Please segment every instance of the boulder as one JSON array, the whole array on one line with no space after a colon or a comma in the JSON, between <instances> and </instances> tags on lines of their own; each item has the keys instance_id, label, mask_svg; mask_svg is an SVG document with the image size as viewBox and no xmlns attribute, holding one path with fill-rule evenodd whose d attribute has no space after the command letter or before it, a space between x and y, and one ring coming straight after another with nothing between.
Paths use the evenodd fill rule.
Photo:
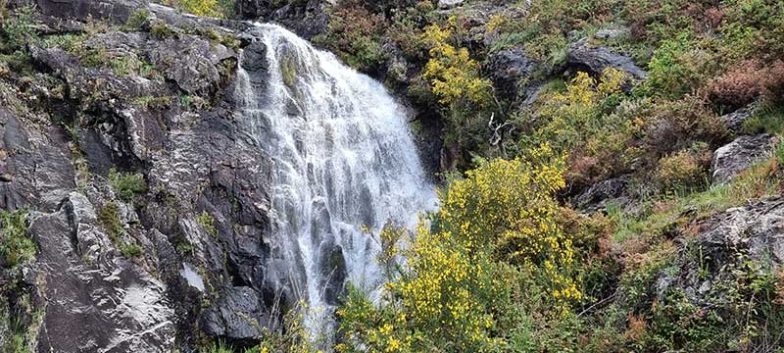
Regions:
<instances>
[{"instance_id":1,"label":"boulder","mask_svg":"<svg viewBox=\"0 0 784 353\"><path fill-rule=\"evenodd\" d=\"M527 56L521 46L509 49L505 49L491 55L489 59L489 65L488 69L491 73L497 94L508 99L515 99L524 94L529 82L530 77L535 70L538 63Z\"/></svg>"},{"instance_id":2,"label":"boulder","mask_svg":"<svg viewBox=\"0 0 784 353\"><path fill-rule=\"evenodd\" d=\"M462 5L464 2L464 0L438 0L438 8L443 9L449 9Z\"/></svg>"},{"instance_id":3,"label":"boulder","mask_svg":"<svg viewBox=\"0 0 784 353\"><path fill-rule=\"evenodd\" d=\"M661 297L671 288L682 289L693 302L703 303L720 300L727 288L732 288L736 280L737 271L749 268L768 269L774 273L784 265L784 200L780 197L758 200L752 200L742 207L732 208L700 222L695 229L701 229L694 241L684 243L672 267L673 271L663 271L657 281L657 291Z\"/></svg>"},{"instance_id":4,"label":"boulder","mask_svg":"<svg viewBox=\"0 0 784 353\"><path fill-rule=\"evenodd\" d=\"M720 119L730 132L739 133L743 130L743 124L747 119L751 117L754 111L755 107L753 105L741 108L731 113L721 116Z\"/></svg>"},{"instance_id":5,"label":"boulder","mask_svg":"<svg viewBox=\"0 0 784 353\"><path fill-rule=\"evenodd\" d=\"M602 209L613 203L621 205L625 204L629 202L629 198L626 194L631 180L631 175L624 175L619 177L609 179L596 183L575 197L572 202L576 208L588 211L594 211Z\"/></svg>"},{"instance_id":6,"label":"boulder","mask_svg":"<svg viewBox=\"0 0 784 353\"><path fill-rule=\"evenodd\" d=\"M760 134L752 136L742 136L730 143L718 149L714 152L712 164L712 180L714 184L720 184L728 182L745 170L757 163L765 160L770 157L778 142L778 138L768 134Z\"/></svg>"},{"instance_id":7,"label":"boulder","mask_svg":"<svg viewBox=\"0 0 784 353\"><path fill-rule=\"evenodd\" d=\"M615 52L606 47L592 47L587 40L584 39L570 45L567 50L567 64L580 70L584 70L594 75L600 75L606 68L614 68L622 71L626 73L632 78L636 80L643 80L647 77L647 73L636 65L631 58Z\"/></svg>"},{"instance_id":8,"label":"boulder","mask_svg":"<svg viewBox=\"0 0 784 353\"><path fill-rule=\"evenodd\" d=\"M256 291L248 287L231 287L223 291L220 299L202 315L202 323L205 330L210 335L222 338L232 343L247 344L259 338L264 332L262 328L268 326L269 314L265 310L264 304L260 299Z\"/></svg>"}]
</instances>

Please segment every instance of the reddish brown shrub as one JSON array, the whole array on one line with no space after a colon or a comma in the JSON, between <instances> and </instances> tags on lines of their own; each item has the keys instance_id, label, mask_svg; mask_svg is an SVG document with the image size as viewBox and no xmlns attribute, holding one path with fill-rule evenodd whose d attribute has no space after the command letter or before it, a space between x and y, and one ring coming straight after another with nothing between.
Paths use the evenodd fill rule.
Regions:
<instances>
[{"instance_id":1,"label":"reddish brown shrub","mask_svg":"<svg viewBox=\"0 0 784 353\"><path fill-rule=\"evenodd\" d=\"M722 111L733 111L754 102L760 95L763 89L763 78L766 71L758 61L749 61L742 62L734 68L710 82L706 87L706 91L708 100Z\"/></svg>"},{"instance_id":2,"label":"reddish brown shrub","mask_svg":"<svg viewBox=\"0 0 784 353\"><path fill-rule=\"evenodd\" d=\"M784 61L778 60L768 66L768 67L762 80L762 95L767 104L778 105L784 104Z\"/></svg>"}]
</instances>

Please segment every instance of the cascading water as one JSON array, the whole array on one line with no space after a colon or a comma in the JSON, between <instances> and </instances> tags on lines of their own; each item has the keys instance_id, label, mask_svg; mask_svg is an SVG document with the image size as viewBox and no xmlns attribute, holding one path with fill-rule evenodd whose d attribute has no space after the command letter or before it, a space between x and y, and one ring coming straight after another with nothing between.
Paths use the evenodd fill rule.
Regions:
<instances>
[{"instance_id":1,"label":"cascading water","mask_svg":"<svg viewBox=\"0 0 784 353\"><path fill-rule=\"evenodd\" d=\"M434 186L428 182L420 162L402 109L379 83L344 66L332 54L314 49L304 40L276 25L258 24L255 29L256 50L244 52L238 88L245 107L242 112L253 137L274 162L271 199L274 214L273 233L281 241L279 249L272 249L286 263L288 282L298 298L306 301L309 309L304 322L312 334L329 335L333 329L334 296L346 280L374 296L384 279L376 258L380 248L379 240L362 229L368 227L376 234L388 221L400 226L413 226L417 220L417 213L435 206Z\"/></svg>"}]
</instances>

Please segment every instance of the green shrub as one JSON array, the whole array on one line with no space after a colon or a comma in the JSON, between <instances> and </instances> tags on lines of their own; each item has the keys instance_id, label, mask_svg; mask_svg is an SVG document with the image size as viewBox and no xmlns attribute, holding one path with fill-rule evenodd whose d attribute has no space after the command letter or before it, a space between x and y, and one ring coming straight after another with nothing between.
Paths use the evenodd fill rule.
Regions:
<instances>
[{"instance_id":1,"label":"green shrub","mask_svg":"<svg viewBox=\"0 0 784 353\"><path fill-rule=\"evenodd\" d=\"M34 6L24 6L13 11L8 18L0 22L0 37L4 39L0 44L0 52L9 53L14 51L20 49L29 44L33 44L39 40L34 24L33 18L35 11Z\"/></svg>"},{"instance_id":2,"label":"green shrub","mask_svg":"<svg viewBox=\"0 0 784 353\"><path fill-rule=\"evenodd\" d=\"M150 30L150 35L154 38L159 40L163 40L174 36L176 33L168 24L163 21L159 20L152 23Z\"/></svg>"},{"instance_id":3,"label":"green shrub","mask_svg":"<svg viewBox=\"0 0 784 353\"><path fill-rule=\"evenodd\" d=\"M683 150L665 157L659 161L654 180L665 190L680 190L696 188L705 184L708 177L707 172L707 168L710 162L711 154L707 147L703 145L689 150Z\"/></svg>"},{"instance_id":4,"label":"green shrub","mask_svg":"<svg viewBox=\"0 0 784 353\"><path fill-rule=\"evenodd\" d=\"M119 249L122 255L127 258L134 258L139 256L142 254L143 250L140 245L134 244L130 244L124 243L119 246Z\"/></svg>"},{"instance_id":5,"label":"green shrub","mask_svg":"<svg viewBox=\"0 0 784 353\"><path fill-rule=\"evenodd\" d=\"M13 268L18 265L23 264L34 259L36 254L36 247L33 241L27 236L26 212L20 211L11 212L4 210L0 210L0 234L2 234L0 238L0 260L6 266Z\"/></svg>"},{"instance_id":6,"label":"green shrub","mask_svg":"<svg viewBox=\"0 0 784 353\"><path fill-rule=\"evenodd\" d=\"M97 218L99 222L103 227L110 239L116 244L120 244L122 236L126 233L120 218L120 212L118 204L114 202L108 202L98 211Z\"/></svg>"},{"instance_id":7,"label":"green shrub","mask_svg":"<svg viewBox=\"0 0 784 353\"><path fill-rule=\"evenodd\" d=\"M148 189L144 176L140 173L120 173L114 168L109 171L109 181L117 195L122 200L127 202L132 200L137 195L146 193Z\"/></svg>"},{"instance_id":8,"label":"green shrub","mask_svg":"<svg viewBox=\"0 0 784 353\"><path fill-rule=\"evenodd\" d=\"M149 11L145 9L140 9L142 10L137 10L133 12L126 22L125 27L128 30L141 30L142 28L151 18Z\"/></svg>"},{"instance_id":9,"label":"green shrub","mask_svg":"<svg viewBox=\"0 0 784 353\"><path fill-rule=\"evenodd\" d=\"M218 231L215 226L215 219L209 213L205 211L197 215L196 219L197 223L201 225L205 231L209 234L213 236L218 236Z\"/></svg>"},{"instance_id":10,"label":"green shrub","mask_svg":"<svg viewBox=\"0 0 784 353\"><path fill-rule=\"evenodd\" d=\"M656 49L648 66L649 74L645 87L650 94L671 98L679 98L693 90L704 78L703 67L706 61L713 60L709 53L700 48L692 33L685 32L672 39L665 40L660 47Z\"/></svg>"},{"instance_id":11,"label":"green shrub","mask_svg":"<svg viewBox=\"0 0 784 353\"><path fill-rule=\"evenodd\" d=\"M381 37L387 24L384 17L371 12L358 0L348 0L339 2L337 6L332 9L331 19L326 34L313 38L314 42L333 50L350 66L362 71L371 71L377 69L385 58L385 54L381 47Z\"/></svg>"}]
</instances>

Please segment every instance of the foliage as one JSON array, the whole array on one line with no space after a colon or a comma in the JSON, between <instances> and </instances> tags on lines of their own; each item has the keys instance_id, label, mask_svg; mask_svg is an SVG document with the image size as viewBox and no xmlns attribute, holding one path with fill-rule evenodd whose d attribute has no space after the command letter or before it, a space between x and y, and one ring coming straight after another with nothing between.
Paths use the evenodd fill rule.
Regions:
<instances>
[{"instance_id":1,"label":"foliage","mask_svg":"<svg viewBox=\"0 0 784 353\"><path fill-rule=\"evenodd\" d=\"M0 45L0 52L6 53L10 53L16 50L23 49L26 45L34 43L39 39L33 23L33 16L36 9L32 6L25 6L14 10L8 18L0 22L0 36L3 40Z\"/></svg>"},{"instance_id":2,"label":"foliage","mask_svg":"<svg viewBox=\"0 0 784 353\"><path fill-rule=\"evenodd\" d=\"M98 211L97 217L99 222L103 227L109 237L114 243L120 243L121 237L126 233L120 218L120 210L118 204L115 202L108 202Z\"/></svg>"},{"instance_id":3,"label":"foliage","mask_svg":"<svg viewBox=\"0 0 784 353\"><path fill-rule=\"evenodd\" d=\"M385 57L384 52L381 47L381 39L386 23L385 18L371 12L356 0L342 0L332 13L332 19L329 23L327 34L313 39L315 42L333 49L349 65L361 70L374 70L379 66Z\"/></svg>"},{"instance_id":4,"label":"foliage","mask_svg":"<svg viewBox=\"0 0 784 353\"><path fill-rule=\"evenodd\" d=\"M219 0L164 0L168 4L174 6L198 16L225 17L233 12L233 1Z\"/></svg>"},{"instance_id":5,"label":"foliage","mask_svg":"<svg viewBox=\"0 0 784 353\"><path fill-rule=\"evenodd\" d=\"M429 59L422 76L431 83L433 93L439 97L439 102L445 106L449 107L465 101L481 106L489 104L491 98L489 94L491 87L489 80L482 78L479 71L479 63L471 58L466 48L457 48L447 42L451 34L451 30L442 28L435 24L425 29L422 40L429 48Z\"/></svg>"},{"instance_id":6,"label":"foliage","mask_svg":"<svg viewBox=\"0 0 784 353\"><path fill-rule=\"evenodd\" d=\"M119 198L125 201L131 201L137 195L147 192L147 185L143 175L140 173L123 173L119 172L115 169L111 169L109 173L109 181Z\"/></svg>"},{"instance_id":7,"label":"foliage","mask_svg":"<svg viewBox=\"0 0 784 353\"><path fill-rule=\"evenodd\" d=\"M659 164L655 174L655 180L664 190L674 190L699 186L705 183L708 178L707 171L707 167L710 162L711 154L706 145L700 145L688 150L683 150L665 157L659 160Z\"/></svg>"},{"instance_id":8,"label":"foliage","mask_svg":"<svg viewBox=\"0 0 784 353\"><path fill-rule=\"evenodd\" d=\"M646 81L646 88L651 94L658 95L668 98L679 98L690 92L700 83L704 76L701 65L711 59L705 51L699 47L699 43L693 38L692 34L685 32L672 39L665 40L660 47L656 49L648 66L649 72L649 77Z\"/></svg>"},{"instance_id":9,"label":"foliage","mask_svg":"<svg viewBox=\"0 0 784 353\"><path fill-rule=\"evenodd\" d=\"M507 330L523 330L533 305L555 317L562 315L571 303L583 298L574 275L575 253L570 237L565 234L555 219L560 210L552 194L565 185L562 176L563 158L557 157L549 147L543 146L527 153L525 159L484 161L477 169L468 172L465 179L453 181L441 195L442 209L432 217L431 230L422 223L410 247L393 247L402 233L386 230L382 232L383 260L388 264L398 253L408 260L392 272L392 282L387 284L386 305L377 309L359 291L351 290L346 304L338 311L345 340L337 347L340 352L359 352L365 347L371 352L418 352L434 350L452 352L486 352L500 350L515 340L506 336ZM514 302L524 283L532 302Z\"/></svg>"},{"instance_id":10,"label":"foliage","mask_svg":"<svg viewBox=\"0 0 784 353\"><path fill-rule=\"evenodd\" d=\"M0 238L0 261L5 266L12 268L25 263L34 259L36 252L36 247L32 240L27 236L26 212L22 211L13 211L0 210L0 234L2 234L2 238Z\"/></svg>"},{"instance_id":11,"label":"foliage","mask_svg":"<svg viewBox=\"0 0 784 353\"><path fill-rule=\"evenodd\" d=\"M203 212L196 216L196 220L199 225L201 225L204 230L209 234L213 236L218 236L218 231L215 226L215 221L214 217L207 212Z\"/></svg>"}]
</instances>

